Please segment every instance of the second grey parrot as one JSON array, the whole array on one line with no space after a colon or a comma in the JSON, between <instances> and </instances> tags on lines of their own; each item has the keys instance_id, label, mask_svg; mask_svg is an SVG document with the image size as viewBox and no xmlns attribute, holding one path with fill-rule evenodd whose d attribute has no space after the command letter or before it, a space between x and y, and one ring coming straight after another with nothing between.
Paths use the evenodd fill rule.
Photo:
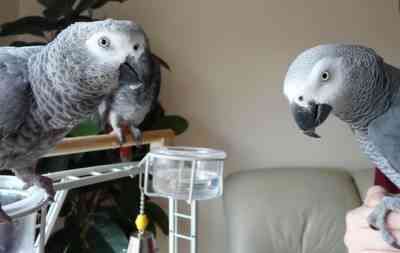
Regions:
<instances>
[{"instance_id":1,"label":"second grey parrot","mask_svg":"<svg viewBox=\"0 0 400 253\"><path fill-rule=\"evenodd\" d=\"M55 193L50 179L36 174L35 169L37 161L40 157L48 152L76 125L87 116L94 113L103 99L118 87L120 65L125 64L132 69L137 65L141 56L146 48L146 40L143 30L135 23L128 21L107 20L87 23L75 23L60 33L55 40L45 46L19 48L5 47L0 49L0 170L11 169L21 179L29 185L35 184L45 189L51 198ZM0 207L0 221L9 221L9 218Z\"/></svg>"},{"instance_id":2,"label":"second grey parrot","mask_svg":"<svg viewBox=\"0 0 400 253\"><path fill-rule=\"evenodd\" d=\"M322 124L331 112L350 126L362 150L369 158L396 186L400 188L400 70L384 61L375 51L369 48L356 45L329 44L315 47L302 52L290 65L284 81L284 93L289 101L291 110L298 127L307 135L313 137L319 137L314 130ZM372 227L380 230L384 240L394 247L399 249L400 245L390 233L386 227L385 222L388 212L393 211L400 211L400 197L386 196L367 219Z\"/></svg>"},{"instance_id":3,"label":"second grey parrot","mask_svg":"<svg viewBox=\"0 0 400 253\"><path fill-rule=\"evenodd\" d=\"M139 60L139 64L135 65L136 72L141 73L141 77L136 74L131 72L127 66L121 65L120 74L119 88L104 100L99 107L99 113L103 123L109 122L111 125L121 145L125 140L123 130L124 125L128 127L135 141L141 141L142 137L141 131L138 127L157 102L160 90L161 80L161 65L169 70L169 66L161 59L151 53L148 47L146 52L142 54Z\"/></svg>"}]
</instances>

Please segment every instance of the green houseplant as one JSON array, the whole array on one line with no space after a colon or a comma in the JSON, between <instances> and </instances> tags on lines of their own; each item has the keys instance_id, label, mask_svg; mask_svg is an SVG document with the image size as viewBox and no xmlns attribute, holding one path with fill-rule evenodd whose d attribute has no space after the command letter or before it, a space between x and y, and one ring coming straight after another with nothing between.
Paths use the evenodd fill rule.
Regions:
<instances>
[{"instance_id":1,"label":"green houseplant","mask_svg":"<svg viewBox=\"0 0 400 253\"><path fill-rule=\"evenodd\" d=\"M53 235L48 242L46 251L55 253L90 252L121 252L127 245L128 235L135 230L133 222L139 210L140 192L138 188L138 177L132 179L127 178L99 184L70 191L61 214L65 222L63 228ZM0 26L0 36L7 36L28 34L38 38L33 41L14 41L10 46L20 46L43 45L54 39L60 31L71 24L78 21L95 21L94 12L110 2L123 2L127 0L37 0L44 8L41 16L31 16L23 17L11 22L5 23ZM119 157L115 150L108 150L104 151L83 153L83 154L41 159L37 168L43 173L120 162ZM177 115L166 115L164 108L159 102L156 107L149 113L140 127L142 130L173 129L176 135L183 133L188 128L188 122L183 118ZM156 225L165 234L168 230L168 219L164 211L155 203L147 198L146 212L150 217L149 229L156 233ZM72 130L68 136L94 135L102 132L98 123L92 120L88 119ZM148 151L148 147L137 148L133 147L133 160L140 161Z\"/></svg>"}]
</instances>

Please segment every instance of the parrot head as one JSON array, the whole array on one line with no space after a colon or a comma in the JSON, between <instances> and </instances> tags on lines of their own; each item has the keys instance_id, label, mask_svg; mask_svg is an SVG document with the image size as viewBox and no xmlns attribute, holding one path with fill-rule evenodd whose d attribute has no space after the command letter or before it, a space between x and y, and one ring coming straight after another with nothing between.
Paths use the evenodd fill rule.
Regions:
<instances>
[{"instance_id":1,"label":"parrot head","mask_svg":"<svg viewBox=\"0 0 400 253\"><path fill-rule=\"evenodd\" d=\"M86 79L99 83L113 75L114 86L117 86L120 67L123 65L128 67L128 69L140 77L144 74L136 72L140 69L140 60L144 54L147 54L148 40L142 28L137 24L131 21L124 21L108 19L107 20L91 22L78 22L71 25L61 32L49 46L54 52L55 57L62 57L66 67L68 71L73 72L75 76L81 80Z\"/></svg>"},{"instance_id":2,"label":"parrot head","mask_svg":"<svg viewBox=\"0 0 400 253\"><path fill-rule=\"evenodd\" d=\"M314 130L325 121L331 113L335 114L339 118L349 123L355 122L359 116L373 109L371 106L377 98L376 94L379 90L378 80L382 79L383 74L382 65L383 60L371 49L361 46L354 45L328 44L314 47L306 50L296 57L289 67L284 82L284 93L289 102L292 113L296 123L303 133L311 137L319 138L320 136Z\"/></svg>"}]
</instances>

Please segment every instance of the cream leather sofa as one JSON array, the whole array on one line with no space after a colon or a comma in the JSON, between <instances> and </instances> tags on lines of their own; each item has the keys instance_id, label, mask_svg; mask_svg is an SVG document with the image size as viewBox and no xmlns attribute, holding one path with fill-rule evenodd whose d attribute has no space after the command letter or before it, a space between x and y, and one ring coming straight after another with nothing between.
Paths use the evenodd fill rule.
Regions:
<instances>
[{"instance_id":1,"label":"cream leather sofa","mask_svg":"<svg viewBox=\"0 0 400 253\"><path fill-rule=\"evenodd\" d=\"M228 252L233 253L347 253L343 241L345 225L345 215L347 211L360 205L366 191L372 184L373 176L372 169L352 172L324 169L298 169L253 170L241 172L231 175L225 180L224 193L224 208L227 230Z\"/></svg>"}]
</instances>

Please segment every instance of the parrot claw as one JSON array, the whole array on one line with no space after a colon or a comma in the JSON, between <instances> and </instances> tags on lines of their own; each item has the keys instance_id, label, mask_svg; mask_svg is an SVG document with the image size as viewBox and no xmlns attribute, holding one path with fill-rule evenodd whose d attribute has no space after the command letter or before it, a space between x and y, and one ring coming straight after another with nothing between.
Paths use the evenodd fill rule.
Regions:
<instances>
[{"instance_id":1,"label":"parrot claw","mask_svg":"<svg viewBox=\"0 0 400 253\"><path fill-rule=\"evenodd\" d=\"M37 176L35 179L34 184L41 188L45 190L48 195L48 199L53 202L54 201L55 193L55 192L52 179L49 178L44 176Z\"/></svg>"},{"instance_id":2,"label":"parrot claw","mask_svg":"<svg viewBox=\"0 0 400 253\"><path fill-rule=\"evenodd\" d=\"M400 198L398 197L385 196L381 202L373 211L367 218L369 224L372 229L381 231L382 236L383 240L393 247L393 248L400 249L400 245L399 244L394 237L389 231L386 225L387 215L392 211L400 211Z\"/></svg>"},{"instance_id":3,"label":"parrot claw","mask_svg":"<svg viewBox=\"0 0 400 253\"><path fill-rule=\"evenodd\" d=\"M117 139L117 142L121 148L122 146L126 141L125 137L121 128L117 128L119 129L114 129L113 133L116 135Z\"/></svg>"},{"instance_id":4,"label":"parrot claw","mask_svg":"<svg viewBox=\"0 0 400 253\"><path fill-rule=\"evenodd\" d=\"M36 186L45 190L48 196L48 200L53 202L54 200L55 192L52 179L49 178L44 176L38 175L32 175L34 176L24 177L22 179L25 183L23 190L25 190L29 188L33 185L37 185ZM0 220L1 218L1 212L0 214Z\"/></svg>"},{"instance_id":5,"label":"parrot claw","mask_svg":"<svg viewBox=\"0 0 400 253\"><path fill-rule=\"evenodd\" d=\"M131 126L130 129L133 139L137 144L142 144L143 140L143 135L140 129L133 126Z\"/></svg>"},{"instance_id":6,"label":"parrot claw","mask_svg":"<svg viewBox=\"0 0 400 253\"><path fill-rule=\"evenodd\" d=\"M122 146L126 141L124 135L123 134L119 136L117 136L118 143L121 148Z\"/></svg>"}]
</instances>

